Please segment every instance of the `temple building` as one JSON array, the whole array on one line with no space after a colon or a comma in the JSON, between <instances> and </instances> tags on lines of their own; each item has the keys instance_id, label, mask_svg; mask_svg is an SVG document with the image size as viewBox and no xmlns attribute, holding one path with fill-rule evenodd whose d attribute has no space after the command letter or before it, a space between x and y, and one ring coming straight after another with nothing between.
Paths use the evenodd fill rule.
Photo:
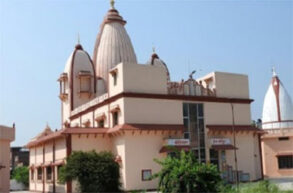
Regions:
<instances>
[{"instance_id":1,"label":"temple building","mask_svg":"<svg viewBox=\"0 0 293 193\"><path fill-rule=\"evenodd\" d=\"M272 178L285 177L293 176L293 108L292 101L282 82L280 80L274 70L273 72L273 76L264 100L262 120L262 127L266 132L266 134L262 136L261 142L262 146L263 167L264 177L268 178Z\"/></svg>"},{"instance_id":2,"label":"temple building","mask_svg":"<svg viewBox=\"0 0 293 193\"><path fill-rule=\"evenodd\" d=\"M160 170L160 166L154 162L154 158L161 159L173 153L168 147L172 146L180 150L191 150L200 162L213 163L217 165L224 179L229 182L235 182L237 175L240 181L254 181L262 178L260 139L261 130L251 125L251 105L253 101L249 96L249 87L247 75L219 72L212 72L200 78L193 78L193 72L186 80L172 81L167 65L156 52L151 53L148 61L142 64L137 61L135 50L124 26L126 22L112 4L104 19L97 36L92 57L83 49L82 45L77 44L66 62L65 67L59 78L62 121L62 125L60 129L54 131L48 126L37 136L32 139L27 145L30 151L30 190L46 192L75 192L77 185L76 181L68 182L64 185L58 183L58 169L66 163L66 159L73 151L110 151L116 156L116 160L120 165L122 189L127 191L136 190L149 190L157 188L158 180L150 180L149 177Z\"/></svg>"},{"instance_id":3,"label":"temple building","mask_svg":"<svg viewBox=\"0 0 293 193\"><path fill-rule=\"evenodd\" d=\"M15 140L15 126L11 127L0 125L0 192L3 193L9 193L10 191L10 143Z\"/></svg>"}]
</instances>

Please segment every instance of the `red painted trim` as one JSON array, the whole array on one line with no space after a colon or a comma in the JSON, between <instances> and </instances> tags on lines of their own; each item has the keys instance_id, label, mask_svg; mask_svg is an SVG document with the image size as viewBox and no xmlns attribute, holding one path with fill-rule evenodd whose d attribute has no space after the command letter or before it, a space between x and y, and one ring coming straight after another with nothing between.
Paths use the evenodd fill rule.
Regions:
<instances>
[{"instance_id":1,"label":"red painted trim","mask_svg":"<svg viewBox=\"0 0 293 193\"><path fill-rule=\"evenodd\" d=\"M73 99L74 101L73 95L74 91L73 93L74 82L73 84L74 73L73 69L74 61L75 56L78 49L75 49L72 56L70 71L70 77L69 81L70 80L69 84L70 90L70 109L72 112L73 108Z\"/></svg>"},{"instance_id":2,"label":"red painted trim","mask_svg":"<svg viewBox=\"0 0 293 193\"><path fill-rule=\"evenodd\" d=\"M125 93L120 93L107 99L100 103L90 107L79 113L70 117L70 120L76 119L82 115L92 111L100 107L115 101L119 99L124 97L133 98L137 98L156 99L177 100L187 101L208 102L213 102L230 103L249 104L254 101L251 99L229 98L220 97L208 96L191 96L177 95L161 94L157 94L137 93L131 93L123 92Z\"/></svg>"},{"instance_id":3,"label":"red painted trim","mask_svg":"<svg viewBox=\"0 0 293 193\"><path fill-rule=\"evenodd\" d=\"M272 83L271 83L273 87L274 92L276 97L277 110L278 116L278 121L281 121L280 106L279 94L280 82L277 76L274 76L272 79Z\"/></svg>"}]
</instances>

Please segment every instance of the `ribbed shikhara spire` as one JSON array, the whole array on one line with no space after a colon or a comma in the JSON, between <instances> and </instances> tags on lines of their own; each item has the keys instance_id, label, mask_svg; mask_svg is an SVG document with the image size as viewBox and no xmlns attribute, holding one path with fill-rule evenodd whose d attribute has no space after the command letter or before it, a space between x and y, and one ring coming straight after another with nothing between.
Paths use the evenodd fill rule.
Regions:
<instances>
[{"instance_id":1,"label":"ribbed shikhara spire","mask_svg":"<svg viewBox=\"0 0 293 193\"><path fill-rule=\"evenodd\" d=\"M100 77L104 79L107 86L108 78L108 74L109 70L116 66L118 64L122 62L133 63L137 63L136 56L130 39L124 27L126 21L120 16L118 11L114 8L114 4L111 9L107 13L102 24L101 25L99 34L97 36L93 56L93 60L95 67L97 77Z\"/></svg>"}]
</instances>

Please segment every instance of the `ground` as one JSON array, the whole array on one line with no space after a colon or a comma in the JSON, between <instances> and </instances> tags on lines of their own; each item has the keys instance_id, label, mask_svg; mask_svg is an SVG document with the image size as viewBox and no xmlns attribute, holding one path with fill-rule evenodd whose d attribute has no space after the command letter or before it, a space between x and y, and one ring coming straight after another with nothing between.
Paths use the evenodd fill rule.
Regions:
<instances>
[{"instance_id":1,"label":"ground","mask_svg":"<svg viewBox=\"0 0 293 193\"><path fill-rule=\"evenodd\" d=\"M290 178L284 178L270 179L271 182L276 184L281 188L279 189L286 190L293 190L293 177L288 177ZM10 192L13 193L31 193L28 191L12 191L14 192ZM152 193L157 193L155 192L149 192Z\"/></svg>"}]
</instances>

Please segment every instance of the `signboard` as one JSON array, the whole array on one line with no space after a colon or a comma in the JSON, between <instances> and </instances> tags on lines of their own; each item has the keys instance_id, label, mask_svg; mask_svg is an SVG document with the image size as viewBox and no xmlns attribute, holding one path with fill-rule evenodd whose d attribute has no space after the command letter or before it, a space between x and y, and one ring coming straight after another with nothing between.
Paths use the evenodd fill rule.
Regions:
<instances>
[{"instance_id":1,"label":"signboard","mask_svg":"<svg viewBox=\"0 0 293 193\"><path fill-rule=\"evenodd\" d=\"M229 138L212 138L211 141L211 145L231 145L231 142Z\"/></svg>"},{"instance_id":2,"label":"signboard","mask_svg":"<svg viewBox=\"0 0 293 193\"><path fill-rule=\"evenodd\" d=\"M188 139L168 139L167 141L167 145L174 146L189 146L190 144L190 140Z\"/></svg>"}]
</instances>

